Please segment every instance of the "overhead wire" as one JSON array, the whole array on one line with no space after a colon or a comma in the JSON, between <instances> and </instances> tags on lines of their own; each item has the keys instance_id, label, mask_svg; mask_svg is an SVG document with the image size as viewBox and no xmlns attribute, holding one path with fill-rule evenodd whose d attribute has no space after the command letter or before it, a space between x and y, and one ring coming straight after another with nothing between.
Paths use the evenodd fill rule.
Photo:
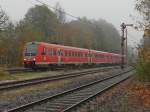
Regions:
<instances>
[{"instance_id":1,"label":"overhead wire","mask_svg":"<svg viewBox=\"0 0 150 112\"><path fill-rule=\"evenodd\" d=\"M33 5L36 5L34 3L29 0L25 0L28 2Z\"/></svg>"},{"instance_id":2,"label":"overhead wire","mask_svg":"<svg viewBox=\"0 0 150 112\"><path fill-rule=\"evenodd\" d=\"M78 20L82 20L80 18L69 13L62 10L56 8L50 5L48 5L42 1L40 0L33 0L43 5L48 7L49 8L53 9L54 10L60 11L66 15L76 19ZM132 42L137 43L135 40L131 39L130 39ZM128 33L128 35L131 37L135 37L133 36ZM28 1L29 1L30 0L28 0ZM30 3L31 3L31 2L30 1ZM33 3L32 2L32 4L33 4ZM90 21L90 23L91 23L91 22ZM96 26L97 26L97 25L96 24Z\"/></svg>"},{"instance_id":3,"label":"overhead wire","mask_svg":"<svg viewBox=\"0 0 150 112\"><path fill-rule=\"evenodd\" d=\"M75 16L71 14L61 10L49 5L48 5L40 0L34 0L38 2L38 3L42 3L41 4L46 6L55 10L60 11L66 15L70 16L71 17L76 19L80 19L80 18Z\"/></svg>"}]
</instances>

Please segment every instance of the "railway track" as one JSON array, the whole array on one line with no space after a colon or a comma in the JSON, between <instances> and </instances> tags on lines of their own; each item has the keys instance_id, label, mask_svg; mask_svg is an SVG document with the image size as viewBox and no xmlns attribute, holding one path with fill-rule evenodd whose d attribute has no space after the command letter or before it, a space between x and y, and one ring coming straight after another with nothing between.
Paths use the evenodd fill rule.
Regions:
<instances>
[{"instance_id":1,"label":"railway track","mask_svg":"<svg viewBox=\"0 0 150 112\"><path fill-rule=\"evenodd\" d=\"M33 72L34 70L26 68L13 68L5 70L11 74L19 73L26 72Z\"/></svg>"},{"instance_id":2,"label":"railway track","mask_svg":"<svg viewBox=\"0 0 150 112\"><path fill-rule=\"evenodd\" d=\"M113 87L118 84L127 79L131 76L132 72L131 70L127 70L127 71L116 74L112 76L106 77L107 78L97 80L81 86L79 87L73 88L69 90L65 91L62 92L52 96L48 96L44 98L43 99L28 103L29 104L22 105L18 107L12 108L8 110L3 111L6 112L69 112L75 109L81 105L82 104L105 92L107 90Z\"/></svg>"},{"instance_id":3,"label":"railway track","mask_svg":"<svg viewBox=\"0 0 150 112\"><path fill-rule=\"evenodd\" d=\"M32 85L39 84L52 81L60 80L70 78L77 77L90 74L95 73L97 73L106 69L110 69L113 67L106 67L108 68L103 68L99 69L89 70L80 72L68 73L61 75L53 76L45 77L37 78L26 80L19 81L15 81L3 83L0 84L0 91L5 90L16 89L16 88L18 89L19 87L23 87Z\"/></svg>"},{"instance_id":4,"label":"railway track","mask_svg":"<svg viewBox=\"0 0 150 112\"><path fill-rule=\"evenodd\" d=\"M40 69L42 70L38 69L40 70L32 70L34 69L19 67L21 68L17 67L19 68L11 68L4 70L10 73L11 74L21 73L28 72L39 72L39 71L43 72L44 71L49 71L45 69ZM65 68L55 68L55 70L65 70ZM108 67L101 67L104 68L110 68ZM120 67L118 66L112 66L115 67Z\"/></svg>"}]
</instances>

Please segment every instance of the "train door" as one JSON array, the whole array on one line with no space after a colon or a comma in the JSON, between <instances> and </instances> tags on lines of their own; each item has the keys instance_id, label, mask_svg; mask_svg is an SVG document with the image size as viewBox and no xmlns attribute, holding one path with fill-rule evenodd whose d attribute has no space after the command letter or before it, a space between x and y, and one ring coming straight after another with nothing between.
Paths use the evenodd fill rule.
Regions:
<instances>
[{"instance_id":1,"label":"train door","mask_svg":"<svg viewBox=\"0 0 150 112\"><path fill-rule=\"evenodd\" d=\"M61 65L61 50L62 49L58 48L58 65Z\"/></svg>"},{"instance_id":2,"label":"train door","mask_svg":"<svg viewBox=\"0 0 150 112\"><path fill-rule=\"evenodd\" d=\"M90 50L89 49L88 59L88 63L91 64L92 62L92 54Z\"/></svg>"},{"instance_id":3,"label":"train door","mask_svg":"<svg viewBox=\"0 0 150 112\"><path fill-rule=\"evenodd\" d=\"M42 56L42 61L45 62L46 62L46 48L44 47L43 46L41 54Z\"/></svg>"}]
</instances>

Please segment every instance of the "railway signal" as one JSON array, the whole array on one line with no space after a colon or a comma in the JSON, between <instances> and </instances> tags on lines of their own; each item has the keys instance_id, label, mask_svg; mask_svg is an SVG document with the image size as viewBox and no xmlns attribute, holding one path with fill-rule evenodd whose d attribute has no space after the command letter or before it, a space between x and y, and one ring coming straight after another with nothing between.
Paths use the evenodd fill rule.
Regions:
<instances>
[{"instance_id":1,"label":"railway signal","mask_svg":"<svg viewBox=\"0 0 150 112\"><path fill-rule=\"evenodd\" d=\"M127 26L129 26L133 27L133 24L128 24L122 23L121 26L122 35L121 38L122 36L121 45L121 52L122 56L121 61L121 68L124 69L125 59L124 61L125 57L126 54L126 60L127 62ZM126 48L125 45L125 40L126 42ZM126 32L126 37L125 34L125 30ZM126 50L126 53L125 52Z\"/></svg>"}]
</instances>

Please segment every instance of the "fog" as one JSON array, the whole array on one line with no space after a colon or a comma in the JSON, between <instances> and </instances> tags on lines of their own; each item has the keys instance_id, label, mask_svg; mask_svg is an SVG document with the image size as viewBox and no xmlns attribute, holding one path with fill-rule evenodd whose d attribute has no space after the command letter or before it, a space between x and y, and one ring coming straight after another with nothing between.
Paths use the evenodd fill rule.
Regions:
<instances>
[{"instance_id":1,"label":"fog","mask_svg":"<svg viewBox=\"0 0 150 112\"><path fill-rule=\"evenodd\" d=\"M101 18L113 24L118 30L120 33L120 24L123 22L127 23L131 23L135 24L135 21L129 16L131 15L136 16L136 13L134 8L135 0L81 0L42 0L42 1L50 6L55 6L56 3L59 2L63 9L67 12L77 17L86 17L90 19L97 19ZM28 9L36 4L40 4L33 0L0 0L0 5L6 12L12 21L16 22L23 18L26 13ZM142 36L143 32L138 32L136 31L132 28L128 28L128 39L129 45L135 46L135 44L139 43L139 41ZM75 19L68 16L67 18L70 19Z\"/></svg>"}]
</instances>

